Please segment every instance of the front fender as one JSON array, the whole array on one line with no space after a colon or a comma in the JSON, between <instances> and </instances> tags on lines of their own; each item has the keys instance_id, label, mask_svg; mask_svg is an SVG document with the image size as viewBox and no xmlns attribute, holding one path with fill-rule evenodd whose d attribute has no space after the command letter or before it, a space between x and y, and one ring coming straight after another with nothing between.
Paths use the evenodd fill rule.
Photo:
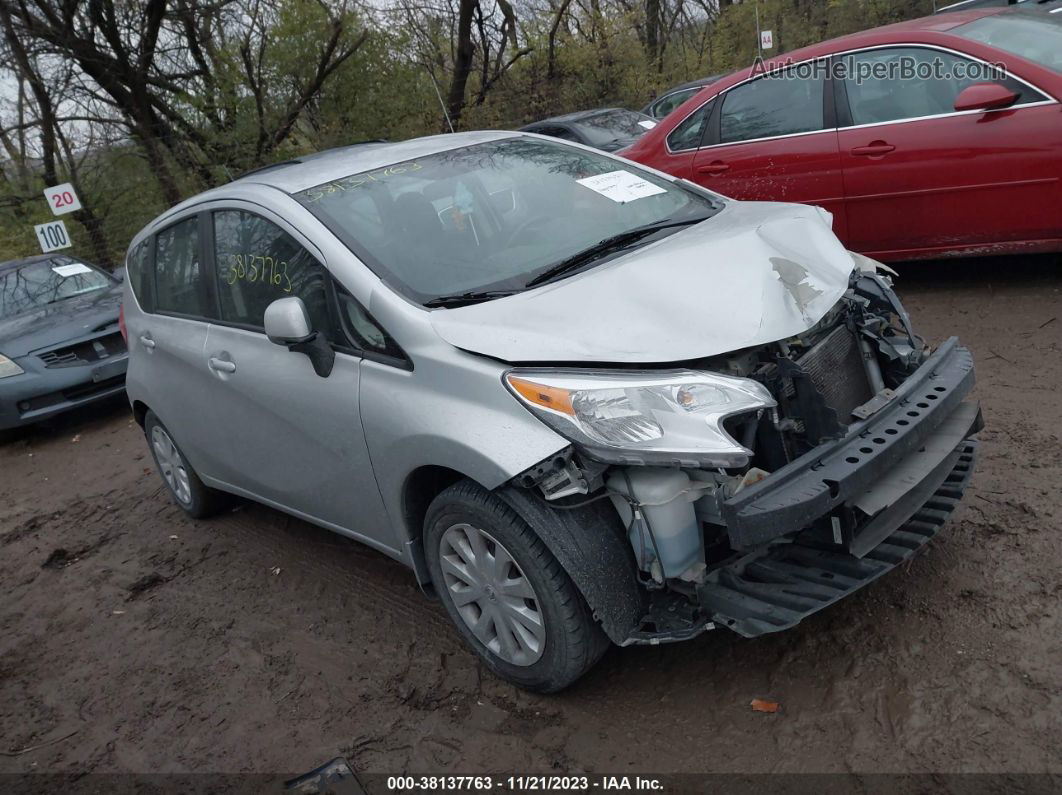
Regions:
<instances>
[{"instance_id":1,"label":"front fender","mask_svg":"<svg viewBox=\"0 0 1062 795\"><path fill-rule=\"evenodd\" d=\"M362 423L375 476L394 531L390 546L407 549L424 529L405 516L405 491L410 475L423 467L442 467L469 478L491 491L538 463L570 445L517 402L501 383L504 366L483 358L452 351L448 360L439 363L424 356L417 360L415 373L366 360L361 369L360 399Z\"/></svg>"},{"instance_id":2,"label":"front fender","mask_svg":"<svg viewBox=\"0 0 1062 795\"><path fill-rule=\"evenodd\" d=\"M639 583L632 549L616 511L609 500L601 500L570 510L560 510L550 505L535 492L512 487L505 487L494 492L527 522L566 571L587 602L608 637L616 644L623 644L638 627L648 608L646 593Z\"/></svg>"}]
</instances>

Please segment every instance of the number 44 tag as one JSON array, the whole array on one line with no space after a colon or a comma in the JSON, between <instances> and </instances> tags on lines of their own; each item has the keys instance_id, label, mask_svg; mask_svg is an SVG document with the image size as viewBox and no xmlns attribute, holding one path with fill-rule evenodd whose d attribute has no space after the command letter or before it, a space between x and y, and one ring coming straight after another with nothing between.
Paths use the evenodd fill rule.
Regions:
<instances>
[{"instance_id":1,"label":"number 44 tag","mask_svg":"<svg viewBox=\"0 0 1062 795\"><path fill-rule=\"evenodd\" d=\"M79 210L82 206L74 188L70 183L64 183L60 185L44 189L44 194L54 215L61 215Z\"/></svg>"}]
</instances>

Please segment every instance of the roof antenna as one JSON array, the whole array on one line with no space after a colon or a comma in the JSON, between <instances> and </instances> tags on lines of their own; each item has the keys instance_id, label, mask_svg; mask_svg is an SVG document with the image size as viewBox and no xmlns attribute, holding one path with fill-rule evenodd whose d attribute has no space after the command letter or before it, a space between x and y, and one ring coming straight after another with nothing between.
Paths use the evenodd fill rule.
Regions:
<instances>
[{"instance_id":1,"label":"roof antenna","mask_svg":"<svg viewBox=\"0 0 1062 795\"><path fill-rule=\"evenodd\" d=\"M436 80L430 68L425 63L424 67L428 73L431 79L443 113L451 133L455 132L453 125L446 107Z\"/></svg>"}]
</instances>

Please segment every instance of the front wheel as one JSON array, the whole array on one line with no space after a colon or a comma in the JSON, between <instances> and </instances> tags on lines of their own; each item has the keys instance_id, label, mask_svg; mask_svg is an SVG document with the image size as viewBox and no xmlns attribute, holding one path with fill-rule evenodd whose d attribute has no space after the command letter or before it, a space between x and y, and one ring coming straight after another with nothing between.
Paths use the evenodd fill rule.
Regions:
<instances>
[{"instance_id":1,"label":"front wheel","mask_svg":"<svg viewBox=\"0 0 1062 795\"><path fill-rule=\"evenodd\" d=\"M501 499L470 481L462 481L441 492L430 505L425 522L425 552L433 582L449 615L465 639L497 675L521 687L538 692L555 692L569 685L593 666L609 644L574 583L530 526Z\"/></svg>"}]
</instances>

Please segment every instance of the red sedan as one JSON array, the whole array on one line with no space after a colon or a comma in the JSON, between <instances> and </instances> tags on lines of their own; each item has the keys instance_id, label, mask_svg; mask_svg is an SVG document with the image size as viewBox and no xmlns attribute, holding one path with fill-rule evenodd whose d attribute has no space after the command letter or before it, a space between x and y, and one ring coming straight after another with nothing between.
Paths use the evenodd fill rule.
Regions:
<instances>
[{"instance_id":1,"label":"red sedan","mask_svg":"<svg viewBox=\"0 0 1062 795\"><path fill-rule=\"evenodd\" d=\"M1045 6L981 9L914 20L839 38L780 56L712 83L678 108L622 155L738 199L792 201L822 206L833 214L835 232L851 249L882 260L1062 250L1062 4L1054 2Z\"/></svg>"}]
</instances>

